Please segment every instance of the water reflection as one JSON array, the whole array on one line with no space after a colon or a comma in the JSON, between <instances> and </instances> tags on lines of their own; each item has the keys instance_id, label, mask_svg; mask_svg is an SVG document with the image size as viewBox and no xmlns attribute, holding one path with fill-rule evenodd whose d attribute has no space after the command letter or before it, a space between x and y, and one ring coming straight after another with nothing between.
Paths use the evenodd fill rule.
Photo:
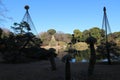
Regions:
<instances>
[{"instance_id":1,"label":"water reflection","mask_svg":"<svg viewBox=\"0 0 120 80\"><path fill-rule=\"evenodd\" d=\"M71 56L70 62L88 62L89 60L89 50L85 50L81 51L74 50L72 53L68 51L68 53L62 57L62 61L65 62L66 58L68 55Z\"/></svg>"},{"instance_id":2,"label":"water reflection","mask_svg":"<svg viewBox=\"0 0 120 80\"><path fill-rule=\"evenodd\" d=\"M78 50L71 52L73 53L68 52L64 55L61 57L63 58L61 58L63 62L65 62L66 58L68 55L72 57L71 58L70 62L74 63L75 62L89 62L90 52L89 54L90 51L89 50L77 51ZM116 57L117 56L113 57L115 56L111 56L111 61L114 62L120 62L120 56ZM108 61L107 58L97 58L97 61L95 62L107 62ZM98 56L99 56L99 55L98 54Z\"/></svg>"},{"instance_id":3,"label":"water reflection","mask_svg":"<svg viewBox=\"0 0 120 80\"><path fill-rule=\"evenodd\" d=\"M73 57L70 62L74 63L77 62L88 62L90 60L83 59L80 61L76 61L75 57L74 59Z\"/></svg>"}]
</instances>

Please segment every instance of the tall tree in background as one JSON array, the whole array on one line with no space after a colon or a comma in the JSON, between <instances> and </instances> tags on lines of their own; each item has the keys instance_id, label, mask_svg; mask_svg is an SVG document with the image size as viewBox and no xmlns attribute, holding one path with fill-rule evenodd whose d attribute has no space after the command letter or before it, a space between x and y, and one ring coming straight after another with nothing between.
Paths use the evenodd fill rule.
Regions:
<instances>
[{"instance_id":1,"label":"tall tree in background","mask_svg":"<svg viewBox=\"0 0 120 80\"><path fill-rule=\"evenodd\" d=\"M16 31L14 32L20 33L18 34L23 34L31 30L29 24L26 22L24 21L20 23L14 23L14 26L10 27Z\"/></svg>"},{"instance_id":2,"label":"tall tree in background","mask_svg":"<svg viewBox=\"0 0 120 80\"><path fill-rule=\"evenodd\" d=\"M56 30L54 29L50 29L47 31L50 35L54 35L56 32Z\"/></svg>"},{"instance_id":3,"label":"tall tree in background","mask_svg":"<svg viewBox=\"0 0 120 80\"><path fill-rule=\"evenodd\" d=\"M97 27L94 27L88 30L84 30L82 33L83 39L84 42L87 38L87 36L88 38L90 33L94 38L98 39L97 40L97 45L99 45L102 38L102 41L104 36L105 31Z\"/></svg>"},{"instance_id":4,"label":"tall tree in background","mask_svg":"<svg viewBox=\"0 0 120 80\"><path fill-rule=\"evenodd\" d=\"M89 36L89 30L84 30L82 33L82 37L83 37L82 41L85 41Z\"/></svg>"},{"instance_id":5,"label":"tall tree in background","mask_svg":"<svg viewBox=\"0 0 120 80\"><path fill-rule=\"evenodd\" d=\"M50 29L46 32L49 32L47 33L51 35L51 39L49 43L49 47L50 46L53 47L51 46L56 46L57 44L54 34L56 33L56 30L54 29Z\"/></svg>"},{"instance_id":6,"label":"tall tree in background","mask_svg":"<svg viewBox=\"0 0 120 80\"><path fill-rule=\"evenodd\" d=\"M76 39L76 43L77 42L81 41L82 37L82 32L78 29L76 29L72 32L74 33L74 38Z\"/></svg>"},{"instance_id":7,"label":"tall tree in background","mask_svg":"<svg viewBox=\"0 0 120 80\"><path fill-rule=\"evenodd\" d=\"M72 37L71 34L66 34L62 32L56 32L54 36L55 36L56 41L62 41L68 43L70 42ZM43 45L48 45L51 38L51 35L47 32L43 32L39 33L39 35L42 41L43 41Z\"/></svg>"},{"instance_id":8,"label":"tall tree in background","mask_svg":"<svg viewBox=\"0 0 120 80\"><path fill-rule=\"evenodd\" d=\"M92 36L97 39L97 43L101 43L100 42L102 36L101 35L102 30L101 29L97 27L94 27L89 30L89 31Z\"/></svg>"}]
</instances>

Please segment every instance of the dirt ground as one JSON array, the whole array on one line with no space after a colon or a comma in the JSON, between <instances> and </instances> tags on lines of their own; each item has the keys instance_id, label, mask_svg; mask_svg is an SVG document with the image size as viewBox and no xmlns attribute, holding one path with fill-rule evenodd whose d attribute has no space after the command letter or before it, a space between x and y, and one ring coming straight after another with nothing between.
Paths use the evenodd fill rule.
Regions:
<instances>
[{"instance_id":1,"label":"dirt ground","mask_svg":"<svg viewBox=\"0 0 120 80\"><path fill-rule=\"evenodd\" d=\"M63 63L58 59L56 59L57 70L56 71L52 71L51 68L50 62L48 61L41 61L28 63L18 64L6 64L0 63L0 80L65 80L65 64ZM87 76L88 63L82 63L78 62L80 63L71 63L71 74L72 80L120 80L120 64L106 65L108 64L96 64L95 67L94 74L90 77Z\"/></svg>"}]
</instances>

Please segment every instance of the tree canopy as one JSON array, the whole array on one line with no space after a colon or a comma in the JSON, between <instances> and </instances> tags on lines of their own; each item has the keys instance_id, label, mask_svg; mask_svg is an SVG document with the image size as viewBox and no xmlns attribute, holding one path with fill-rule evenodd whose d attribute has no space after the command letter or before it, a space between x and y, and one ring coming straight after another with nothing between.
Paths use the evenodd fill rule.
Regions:
<instances>
[{"instance_id":1,"label":"tree canopy","mask_svg":"<svg viewBox=\"0 0 120 80\"><path fill-rule=\"evenodd\" d=\"M74 37L76 40L78 42L82 40L82 32L78 29L76 29L72 32L74 33Z\"/></svg>"},{"instance_id":2,"label":"tree canopy","mask_svg":"<svg viewBox=\"0 0 120 80\"><path fill-rule=\"evenodd\" d=\"M56 32L56 30L54 29L50 29L47 31L50 35L54 35Z\"/></svg>"}]
</instances>

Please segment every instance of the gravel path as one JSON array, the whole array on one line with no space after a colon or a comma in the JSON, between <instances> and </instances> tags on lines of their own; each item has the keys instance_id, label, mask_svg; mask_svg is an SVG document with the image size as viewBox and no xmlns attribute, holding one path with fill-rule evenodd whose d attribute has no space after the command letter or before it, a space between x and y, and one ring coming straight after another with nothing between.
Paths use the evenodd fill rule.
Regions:
<instances>
[{"instance_id":1,"label":"gravel path","mask_svg":"<svg viewBox=\"0 0 120 80\"><path fill-rule=\"evenodd\" d=\"M49 62L50 61L41 61L32 63L18 64L4 64L0 63L0 80L66 80L64 79L65 75L64 76L65 72L65 64L61 62L57 59L56 58L57 66L57 70L55 71L51 71L51 66ZM87 76L87 72L88 64L86 63L71 63L71 73L73 80L120 80L120 64L112 65L108 65L96 64L94 72L94 75L90 77Z\"/></svg>"}]
</instances>

